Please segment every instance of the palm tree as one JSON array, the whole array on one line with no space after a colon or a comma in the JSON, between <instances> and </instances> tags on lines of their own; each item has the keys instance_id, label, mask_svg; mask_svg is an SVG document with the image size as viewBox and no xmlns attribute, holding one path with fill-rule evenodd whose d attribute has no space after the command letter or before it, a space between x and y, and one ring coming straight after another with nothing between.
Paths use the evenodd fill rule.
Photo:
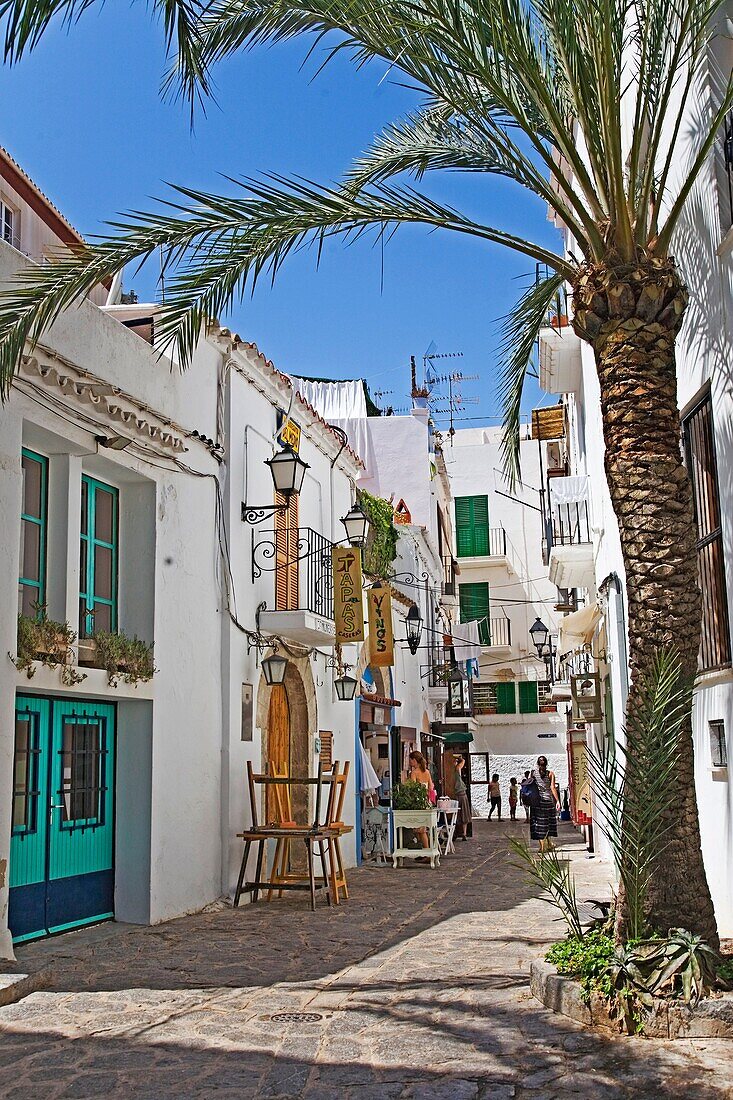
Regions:
<instances>
[{"instance_id":1,"label":"palm tree","mask_svg":"<svg viewBox=\"0 0 733 1100\"><path fill-rule=\"evenodd\" d=\"M264 274L272 277L293 250L337 236L351 241L371 231L384 237L405 223L417 223L504 245L534 260L549 272L526 292L507 321L503 389L506 418L504 452L507 469L517 477L521 389L538 331L562 286L572 291L574 331L593 348L600 382L607 478L620 529L626 571L632 685L627 707L632 721L640 705L637 684L650 675L656 654L671 643L679 648L683 673L694 676L700 637L701 602L698 588L691 490L681 459L674 350L688 300L684 279L671 254L676 226L733 99L733 83L729 78L698 127L697 150L681 176L673 152L695 90L706 77L713 28L723 0L191 0L157 0L176 57L165 82L193 100L206 93L210 67L233 52L303 34L329 41L329 57L346 48L358 66L378 58L424 93L420 108L383 131L339 183L328 186L271 176L235 181L224 197L180 187L161 208L111 224L112 235L54 263L26 272L0 300L0 384L5 395L21 357L60 312L124 265L162 248L166 257L166 301L157 339L187 366L203 324ZM717 943L716 923L701 854L689 712L679 765L669 791L670 841L650 893L650 923L661 931L680 924ZM422 178L437 169L503 176L537 197L565 230L568 248L564 256L438 202L395 176ZM56 12L73 21L95 0L6 0L6 57L13 61L35 45Z\"/></svg>"}]
</instances>

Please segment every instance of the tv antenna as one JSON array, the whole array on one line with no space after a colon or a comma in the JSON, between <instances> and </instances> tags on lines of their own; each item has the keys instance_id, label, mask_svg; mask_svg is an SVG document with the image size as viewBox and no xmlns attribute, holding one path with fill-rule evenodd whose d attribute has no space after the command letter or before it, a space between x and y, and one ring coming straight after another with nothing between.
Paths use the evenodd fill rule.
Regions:
<instances>
[{"instance_id":1,"label":"tv antenna","mask_svg":"<svg viewBox=\"0 0 733 1100\"><path fill-rule=\"evenodd\" d=\"M436 414L448 415L449 419L449 427L448 434L453 446L453 439L456 430L454 424L456 418L468 404L478 404L479 398L464 398L462 388L463 382L478 380L479 374L465 374L459 371L455 371L437 376L439 382L448 384L447 406L431 408Z\"/></svg>"}]
</instances>

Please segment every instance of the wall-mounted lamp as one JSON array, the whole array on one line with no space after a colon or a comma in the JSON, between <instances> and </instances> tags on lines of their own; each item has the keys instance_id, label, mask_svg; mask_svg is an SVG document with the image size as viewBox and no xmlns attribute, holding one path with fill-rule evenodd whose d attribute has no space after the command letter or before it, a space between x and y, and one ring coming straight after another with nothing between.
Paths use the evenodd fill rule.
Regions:
<instances>
[{"instance_id":1,"label":"wall-mounted lamp","mask_svg":"<svg viewBox=\"0 0 733 1100\"><path fill-rule=\"evenodd\" d=\"M367 516L358 504L355 504L347 514L341 521L346 531L347 540L352 547L361 547L365 545L369 527L369 520Z\"/></svg>"},{"instance_id":2,"label":"wall-mounted lamp","mask_svg":"<svg viewBox=\"0 0 733 1100\"><path fill-rule=\"evenodd\" d=\"M95 435L95 441L99 446L118 451L126 450L132 443L132 439L119 435L113 435L109 436Z\"/></svg>"},{"instance_id":3,"label":"wall-mounted lamp","mask_svg":"<svg viewBox=\"0 0 733 1100\"><path fill-rule=\"evenodd\" d=\"M261 664L262 670L265 680L268 685L276 685L283 684L288 662L286 658L281 657L275 653L269 657L264 659Z\"/></svg>"},{"instance_id":4,"label":"wall-mounted lamp","mask_svg":"<svg viewBox=\"0 0 733 1100\"><path fill-rule=\"evenodd\" d=\"M334 679L334 686L337 696L340 701L350 701L355 698L358 681L345 673Z\"/></svg>"},{"instance_id":5,"label":"wall-mounted lamp","mask_svg":"<svg viewBox=\"0 0 733 1100\"><path fill-rule=\"evenodd\" d=\"M276 513L286 510L291 497L300 493L306 471L310 466L291 447L287 446L264 462L269 467L275 491L287 498L285 504L276 504L261 506L252 506L243 501L242 508L242 520L247 523L255 524Z\"/></svg>"},{"instance_id":6,"label":"wall-mounted lamp","mask_svg":"<svg viewBox=\"0 0 733 1100\"><path fill-rule=\"evenodd\" d=\"M423 627L423 620L417 605L413 604L405 618L406 638L408 646L412 655L416 655L420 644Z\"/></svg>"}]
</instances>

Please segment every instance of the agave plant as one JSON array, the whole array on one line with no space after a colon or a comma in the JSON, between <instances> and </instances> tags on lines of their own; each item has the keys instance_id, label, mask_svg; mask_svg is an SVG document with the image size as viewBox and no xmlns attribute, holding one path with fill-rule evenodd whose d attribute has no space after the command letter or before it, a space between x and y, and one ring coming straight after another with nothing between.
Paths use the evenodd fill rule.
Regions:
<instances>
[{"instance_id":1,"label":"agave plant","mask_svg":"<svg viewBox=\"0 0 733 1100\"><path fill-rule=\"evenodd\" d=\"M273 277L292 252L311 243L318 253L330 238L352 241L372 232L383 239L401 225L418 224L509 247L548 270L525 294L507 324L503 381L506 428L504 448L507 469L517 476L522 386L539 329L561 288L571 289L575 332L593 349L600 387L607 479L624 555L632 680L627 709L633 722L657 651L674 641L679 645L684 673L694 674L701 619L691 490L681 455L674 351L689 296L684 277L674 261L674 240L689 198L733 104L733 78L717 72L709 108L694 117L694 148L683 166L674 152L701 85L707 86L712 42L724 14L723 0L188 0L154 0L175 55L166 86L180 88L191 102L207 91L210 67L232 53L305 34L327 45L326 59L346 50L359 66L376 60L423 96L413 113L387 127L338 183L323 184L274 176L233 181L223 196L180 185L165 206L112 223L113 236L24 274L0 301L0 391L6 394L21 357L59 313L129 263L163 251L167 294L156 337L186 366L191 359L203 325L263 276ZM660 932L679 922L717 942L716 921L701 855L689 708L680 726L678 763L667 787L666 872L646 884L649 919ZM489 182L498 176L535 197L565 229L569 246L565 255L449 206L399 178L447 170L480 174ZM13 61L37 43L55 14L72 21L95 5L95 0L5 0L6 56ZM628 772L625 789L650 787L638 770Z\"/></svg>"}]
</instances>

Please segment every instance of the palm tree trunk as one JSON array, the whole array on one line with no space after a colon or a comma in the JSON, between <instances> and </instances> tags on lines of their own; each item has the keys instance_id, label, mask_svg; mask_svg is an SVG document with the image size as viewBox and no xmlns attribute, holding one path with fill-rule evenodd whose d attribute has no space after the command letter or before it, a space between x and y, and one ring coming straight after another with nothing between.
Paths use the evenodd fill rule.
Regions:
<instances>
[{"instance_id":1,"label":"palm tree trunk","mask_svg":"<svg viewBox=\"0 0 733 1100\"><path fill-rule=\"evenodd\" d=\"M685 675L695 677L700 639L701 600L699 591L691 485L682 461L674 349L688 296L671 260L644 257L635 264L609 263L584 266L574 288L575 332L593 345L600 383L607 480L619 527L626 574L631 677L628 711L634 712L640 676L649 674L655 651L673 645L679 650ZM702 857L694 778L691 715L683 727L681 755L674 788L669 791L670 840L650 887L648 920L663 935L673 926L682 926L701 935L718 948L716 921ZM632 770L627 781L645 781Z\"/></svg>"}]
</instances>

